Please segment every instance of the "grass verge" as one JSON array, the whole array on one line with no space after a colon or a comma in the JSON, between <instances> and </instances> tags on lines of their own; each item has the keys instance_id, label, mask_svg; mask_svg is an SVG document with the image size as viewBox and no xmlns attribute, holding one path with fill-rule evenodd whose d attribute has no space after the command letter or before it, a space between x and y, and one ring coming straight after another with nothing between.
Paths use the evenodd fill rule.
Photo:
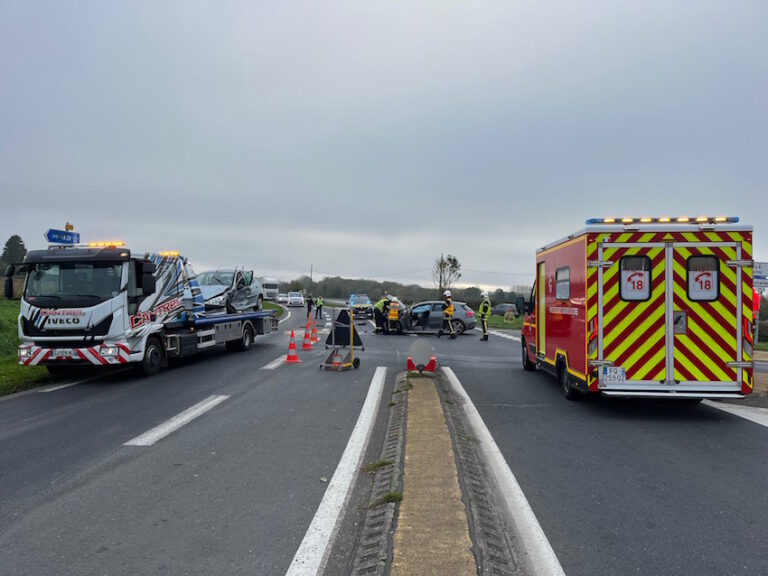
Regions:
<instances>
[{"instance_id":1,"label":"grass verge","mask_svg":"<svg viewBox=\"0 0 768 576\"><path fill-rule=\"evenodd\" d=\"M273 302L267 301L263 301L263 310L273 310L277 312L277 317L281 317L285 311L283 307Z\"/></svg>"},{"instance_id":2,"label":"grass verge","mask_svg":"<svg viewBox=\"0 0 768 576\"><path fill-rule=\"evenodd\" d=\"M768 351L768 342L763 341L759 341L761 342L756 343L754 347L755 350L764 351Z\"/></svg>"},{"instance_id":3,"label":"grass verge","mask_svg":"<svg viewBox=\"0 0 768 576\"><path fill-rule=\"evenodd\" d=\"M489 328L502 329L509 329L518 330L522 329L523 323L523 317L512 318L508 323L503 316L490 316L488 323ZM477 325L480 326L480 322L478 318Z\"/></svg>"}]
</instances>

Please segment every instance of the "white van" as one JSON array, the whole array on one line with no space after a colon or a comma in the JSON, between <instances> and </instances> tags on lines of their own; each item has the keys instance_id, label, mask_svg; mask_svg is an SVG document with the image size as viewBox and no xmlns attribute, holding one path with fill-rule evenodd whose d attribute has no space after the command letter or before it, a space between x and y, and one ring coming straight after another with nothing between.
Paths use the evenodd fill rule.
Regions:
<instances>
[{"instance_id":1,"label":"white van","mask_svg":"<svg viewBox=\"0 0 768 576\"><path fill-rule=\"evenodd\" d=\"M272 301L276 300L279 290L279 281L275 278L265 277L261 277L261 283L263 292L266 299Z\"/></svg>"}]
</instances>

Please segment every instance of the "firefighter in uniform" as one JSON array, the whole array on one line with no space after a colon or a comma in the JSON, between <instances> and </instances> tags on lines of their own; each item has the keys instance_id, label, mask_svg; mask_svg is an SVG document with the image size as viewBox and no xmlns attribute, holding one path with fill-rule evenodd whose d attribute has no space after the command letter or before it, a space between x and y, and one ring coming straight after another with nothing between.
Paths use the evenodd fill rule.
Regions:
<instances>
[{"instance_id":1,"label":"firefighter in uniform","mask_svg":"<svg viewBox=\"0 0 768 576\"><path fill-rule=\"evenodd\" d=\"M442 326L437 335L439 339L447 329L450 333L450 338L454 340L457 336L452 321L454 313L454 309L450 289L443 292L444 303L443 301Z\"/></svg>"},{"instance_id":2,"label":"firefighter in uniform","mask_svg":"<svg viewBox=\"0 0 768 576\"><path fill-rule=\"evenodd\" d=\"M398 333L399 309L399 305L397 300L394 298L390 300L389 305L387 316L387 331L389 332Z\"/></svg>"},{"instance_id":3,"label":"firefighter in uniform","mask_svg":"<svg viewBox=\"0 0 768 576\"><path fill-rule=\"evenodd\" d=\"M491 314L491 303L489 298L489 294L486 290L481 293L482 301L480 305L478 314L482 325L483 335L480 339L483 341L487 341L489 336L488 329L488 320Z\"/></svg>"}]
</instances>

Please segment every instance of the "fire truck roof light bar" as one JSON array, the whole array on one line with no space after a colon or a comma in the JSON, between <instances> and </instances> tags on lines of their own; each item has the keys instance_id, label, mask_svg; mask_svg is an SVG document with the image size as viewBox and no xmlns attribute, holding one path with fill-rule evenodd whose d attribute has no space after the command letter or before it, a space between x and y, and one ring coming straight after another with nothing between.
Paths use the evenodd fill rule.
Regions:
<instances>
[{"instance_id":1,"label":"fire truck roof light bar","mask_svg":"<svg viewBox=\"0 0 768 576\"><path fill-rule=\"evenodd\" d=\"M684 216L675 218L667 217L658 217L652 218L648 217L636 218L629 217L617 218L610 217L604 218L591 218L586 220L586 225L645 224L684 223L710 224L727 223L739 223L739 217L727 217L723 216L711 217L697 217L693 218Z\"/></svg>"},{"instance_id":2,"label":"fire truck roof light bar","mask_svg":"<svg viewBox=\"0 0 768 576\"><path fill-rule=\"evenodd\" d=\"M101 241L95 242L88 242L88 247L125 247L125 241Z\"/></svg>"}]
</instances>

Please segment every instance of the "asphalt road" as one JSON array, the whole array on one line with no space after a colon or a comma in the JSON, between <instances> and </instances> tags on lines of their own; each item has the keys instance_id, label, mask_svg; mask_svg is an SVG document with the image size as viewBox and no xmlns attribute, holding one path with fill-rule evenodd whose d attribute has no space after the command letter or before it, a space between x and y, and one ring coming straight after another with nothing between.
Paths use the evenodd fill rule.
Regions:
<instances>
[{"instance_id":1,"label":"asphalt road","mask_svg":"<svg viewBox=\"0 0 768 576\"><path fill-rule=\"evenodd\" d=\"M0 400L0 574L284 574L318 507L354 427L376 366L388 367L387 386L365 460L374 461L379 453L394 375L403 369L413 337L364 335L361 369L340 374L318 371L323 349L300 353L303 365L260 369L287 351L287 329L303 324L303 311L296 309L275 335L257 338L253 350L235 355L219 350L178 365L149 380L126 372L48 393L34 392ZM522 372L517 340L495 336L483 344L475 331L456 340L428 338L441 364L452 367L472 399L519 482L567 574L768 574L768 497L768 429L707 406L686 409L665 403L598 399L572 404L561 397L556 381L545 374ZM366 496L364 477L354 490L326 574L347 573ZM213 395L228 396L213 409L150 446L124 446L130 440Z\"/></svg>"}]
</instances>

